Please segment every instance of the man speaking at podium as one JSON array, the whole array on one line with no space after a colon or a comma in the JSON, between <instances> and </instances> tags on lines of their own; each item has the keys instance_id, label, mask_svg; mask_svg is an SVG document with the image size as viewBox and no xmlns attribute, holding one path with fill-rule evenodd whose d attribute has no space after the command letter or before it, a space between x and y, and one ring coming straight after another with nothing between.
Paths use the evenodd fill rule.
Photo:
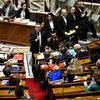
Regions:
<instances>
[{"instance_id":1,"label":"man speaking at podium","mask_svg":"<svg viewBox=\"0 0 100 100\"><path fill-rule=\"evenodd\" d=\"M47 35L44 30L43 32L41 26L40 22L36 22L35 29L36 30L33 30L30 34L30 42L31 46L30 47L30 51L32 52L32 56L34 53L43 52L45 47L45 46L47 42ZM33 56L33 58L34 58L34 57Z\"/></svg>"}]
</instances>

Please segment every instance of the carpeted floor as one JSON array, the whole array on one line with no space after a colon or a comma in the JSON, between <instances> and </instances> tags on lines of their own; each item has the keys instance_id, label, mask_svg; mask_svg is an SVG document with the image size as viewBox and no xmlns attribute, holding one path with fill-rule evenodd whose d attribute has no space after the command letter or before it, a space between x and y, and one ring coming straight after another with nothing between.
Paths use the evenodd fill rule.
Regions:
<instances>
[{"instance_id":1,"label":"carpeted floor","mask_svg":"<svg viewBox=\"0 0 100 100\"><path fill-rule=\"evenodd\" d=\"M40 88L39 85L39 83L34 82L33 78L27 78L26 80L26 84L29 88L29 92L30 96L33 96L34 98L34 100L44 100L45 94Z\"/></svg>"}]
</instances>

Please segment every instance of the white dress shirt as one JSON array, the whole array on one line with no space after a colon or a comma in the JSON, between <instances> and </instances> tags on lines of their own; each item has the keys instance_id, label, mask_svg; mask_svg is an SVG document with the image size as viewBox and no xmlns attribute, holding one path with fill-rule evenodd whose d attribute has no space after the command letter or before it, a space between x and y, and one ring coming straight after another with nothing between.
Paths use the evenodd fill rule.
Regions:
<instances>
[{"instance_id":1,"label":"white dress shirt","mask_svg":"<svg viewBox=\"0 0 100 100\"><path fill-rule=\"evenodd\" d=\"M10 6L8 6L5 11L5 15L7 18L9 14Z\"/></svg>"},{"instance_id":2,"label":"white dress shirt","mask_svg":"<svg viewBox=\"0 0 100 100\"><path fill-rule=\"evenodd\" d=\"M23 18L25 18L25 11L23 10L22 9L20 17Z\"/></svg>"},{"instance_id":3,"label":"white dress shirt","mask_svg":"<svg viewBox=\"0 0 100 100\"><path fill-rule=\"evenodd\" d=\"M67 21L66 17L63 16L64 21L66 24L67 26Z\"/></svg>"},{"instance_id":4,"label":"white dress shirt","mask_svg":"<svg viewBox=\"0 0 100 100\"><path fill-rule=\"evenodd\" d=\"M54 27L54 24L52 20L50 21L49 22L50 26L53 32Z\"/></svg>"}]
</instances>

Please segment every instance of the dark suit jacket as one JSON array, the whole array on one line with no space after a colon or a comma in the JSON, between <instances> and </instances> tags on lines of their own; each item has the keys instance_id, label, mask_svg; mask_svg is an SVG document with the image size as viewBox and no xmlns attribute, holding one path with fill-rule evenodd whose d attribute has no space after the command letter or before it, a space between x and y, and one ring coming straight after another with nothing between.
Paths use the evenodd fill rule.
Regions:
<instances>
[{"instance_id":1,"label":"dark suit jacket","mask_svg":"<svg viewBox=\"0 0 100 100\"><path fill-rule=\"evenodd\" d=\"M82 12L80 11L78 7L76 7L76 13L75 11L76 21L77 25L79 25L81 21L81 16Z\"/></svg>"},{"instance_id":2,"label":"dark suit jacket","mask_svg":"<svg viewBox=\"0 0 100 100\"><path fill-rule=\"evenodd\" d=\"M65 60L66 62L66 66L68 66L71 60L71 56L66 54L64 55L58 55L58 60L60 61L61 59L61 61Z\"/></svg>"},{"instance_id":3,"label":"dark suit jacket","mask_svg":"<svg viewBox=\"0 0 100 100\"><path fill-rule=\"evenodd\" d=\"M9 13L8 16L11 17L15 17L15 14L14 7L10 5ZM4 5L1 10L1 15L5 16L6 12L6 8L5 5Z\"/></svg>"},{"instance_id":4,"label":"dark suit jacket","mask_svg":"<svg viewBox=\"0 0 100 100\"><path fill-rule=\"evenodd\" d=\"M82 51L78 52L75 56L76 58L80 58L83 57L88 56L88 52L86 51Z\"/></svg>"},{"instance_id":5,"label":"dark suit jacket","mask_svg":"<svg viewBox=\"0 0 100 100\"><path fill-rule=\"evenodd\" d=\"M47 19L44 23L44 28L47 33L50 34L52 33L52 29L51 28L48 20ZM57 23L55 19L53 21L54 26L53 33L57 33Z\"/></svg>"},{"instance_id":6,"label":"dark suit jacket","mask_svg":"<svg viewBox=\"0 0 100 100\"><path fill-rule=\"evenodd\" d=\"M25 19L30 19L30 14L28 9L26 9L25 12ZM18 9L16 16L18 18L20 18L21 13L22 9L21 7L20 9Z\"/></svg>"},{"instance_id":7,"label":"dark suit jacket","mask_svg":"<svg viewBox=\"0 0 100 100\"><path fill-rule=\"evenodd\" d=\"M30 34L30 41L31 45L30 50L32 53L38 53L39 51L39 41L36 42L35 39L37 39L37 33L34 31L33 30ZM45 51L44 50L44 48L47 42L47 35L45 31L41 31L41 39L42 43L41 52Z\"/></svg>"},{"instance_id":8,"label":"dark suit jacket","mask_svg":"<svg viewBox=\"0 0 100 100\"><path fill-rule=\"evenodd\" d=\"M67 22L67 26L62 16L60 16L58 18L57 26L58 26L58 33L60 36L64 36L64 34L65 32L69 32L69 26ZM67 20L67 17L66 17L66 20ZM67 21L68 22L68 21Z\"/></svg>"},{"instance_id":9,"label":"dark suit jacket","mask_svg":"<svg viewBox=\"0 0 100 100\"><path fill-rule=\"evenodd\" d=\"M76 25L76 17L75 15L75 20L72 14L70 13L68 13L67 18L68 23L70 31L71 29L72 31L75 27Z\"/></svg>"}]
</instances>

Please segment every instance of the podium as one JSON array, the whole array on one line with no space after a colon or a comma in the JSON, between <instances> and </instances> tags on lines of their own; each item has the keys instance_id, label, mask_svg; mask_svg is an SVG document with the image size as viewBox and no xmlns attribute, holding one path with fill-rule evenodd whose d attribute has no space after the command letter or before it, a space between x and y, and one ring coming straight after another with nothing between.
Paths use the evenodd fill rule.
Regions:
<instances>
[{"instance_id":1,"label":"podium","mask_svg":"<svg viewBox=\"0 0 100 100\"><path fill-rule=\"evenodd\" d=\"M91 59L91 61L95 63L99 58L100 60L100 40L95 40L97 41L94 41L86 45L88 51Z\"/></svg>"}]
</instances>

